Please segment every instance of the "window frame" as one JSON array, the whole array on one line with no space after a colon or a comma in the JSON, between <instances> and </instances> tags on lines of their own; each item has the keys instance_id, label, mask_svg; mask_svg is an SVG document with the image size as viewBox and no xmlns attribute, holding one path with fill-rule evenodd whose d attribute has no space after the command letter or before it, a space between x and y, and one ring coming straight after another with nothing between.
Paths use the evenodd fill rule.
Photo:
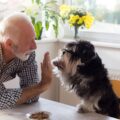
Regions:
<instances>
[{"instance_id":1,"label":"window frame","mask_svg":"<svg viewBox=\"0 0 120 120\"><path fill-rule=\"evenodd\" d=\"M106 32L107 33L98 31L94 31L88 30L90 31L83 30L81 31L80 29L79 33L80 39L94 41L104 42L111 43L115 43L120 44L120 33L116 33ZM72 2L72 0L58 0L58 3L61 4L71 4ZM70 39L74 38L71 36L67 36L69 38L70 37ZM49 1L51 0L47 0L45 1ZM69 33L70 35L72 34L70 33ZM73 32L72 30L71 32ZM42 39L44 39L43 37Z\"/></svg>"},{"instance_id":2,"label":"window frame","mask_svg":"<svg viewBox=\"0 0 120 120\"><path fill-rule=\"evenodd\" d=\"M114 33L109 31L107 31L103 32L96 29L93 30L95 31L89 30L88 31L86 30L79 31L79 33L80 39L94 41L104 42L109 43L113 43L120 44L120 31L119 33L115 32ZM72 5L72 0L64 0L64 3L62 4L67 4ZM111 26L110 26L106 29L110 30L111 28ZM113 31L115 29L114 27ZM118 28L117 31L119 30Z\"/></svg>"}]
</instances>

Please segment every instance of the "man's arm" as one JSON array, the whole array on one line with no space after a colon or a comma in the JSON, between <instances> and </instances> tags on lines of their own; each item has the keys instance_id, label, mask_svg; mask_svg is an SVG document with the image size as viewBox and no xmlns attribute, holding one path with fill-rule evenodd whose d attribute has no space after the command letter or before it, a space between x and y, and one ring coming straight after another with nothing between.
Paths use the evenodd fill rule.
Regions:
<instances>
[{"instance_id":1,"label":"man's arm","mask_svg":"<svg viewBox=\"0 0 120 120\"><path fill-rule=\"evenodd\" d=\"M20 97L17 101L16 104L20 104L24 103L32 98L37 96L44 92L44 91L49 87L41 84L39 84L29 87L23 89L22 92L21 96ZM51 80L50 79L50 81L51 81Z\"/></svg>"},{"instance_id":2,"label":"man's arm","mask_svg":"<svg viewBox=\"0 0 120 120\"><path fill-rule=\"evenodd\" d=\"M37 96L46 90L47 90L51 83L52 79L52 68L50 62L50 58L48 53L46 53L44 57L43 63L41 63L41 68L42 72L41 77L41 82L36 84L32 86L29 86L24 88L10 89L6 89L4 85L5 84L0 83L0 109L4 109L12 107L17 104L20 104L25 103L30 100L30 99L35 97Z\"/></svg>"},{"instance_id":3,"label":"man's arm","mask_svg":"<svg viewBox=\"0 0 120 120\"><path fill-rule=\"evenodd\" d=\"M17 88L19 89L6 89L4 85L4 84L1 83L0 86L0 110L3 109L9 108L13 107L16 103L16 100L19 99L22 92L21 89Z\"/></svg>"},{"instance_id":4,"label":"man's arm","mask_svg":"<svg viewBox=\"0 0 120 120\"><path fill-rule=\"evenodd\" d=\"M46 53L44 56L43 63L41 63L41 82L32 86L23 88L22 93L20 97L17 101L16 104L20 104L24 103L32 98L37 96L39 95L46 90L47 90L47 89L49 86L52 80L52 68L50 58L49 53Z\"/></svg>"}]
</instances>

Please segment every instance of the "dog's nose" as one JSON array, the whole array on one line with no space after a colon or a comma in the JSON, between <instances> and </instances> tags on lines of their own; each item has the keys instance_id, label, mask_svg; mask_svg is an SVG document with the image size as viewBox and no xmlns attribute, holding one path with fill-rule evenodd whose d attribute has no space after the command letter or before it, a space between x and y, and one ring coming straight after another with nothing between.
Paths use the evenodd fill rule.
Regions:
<instances>
[{"instance_id":1,"label":"dog's nose","mask_svg":"<svg viewBox=\"0 0 120 120\"><path fill-rule=\"evenodd\" d=\"M57 61L53 61L53 65L58 66L58 62Z\"/></svg>"},{"instance_id":2,"label":"dog's nose","mask_svg":"<svg viewBox=\"0 0 120 120\"><path fill-rule=\"evenodd\" d=\"M53 67L57 65L56 61L57 63L57 58L55 58L51 60L51 63Z\"/></svg>"}]
</instances>

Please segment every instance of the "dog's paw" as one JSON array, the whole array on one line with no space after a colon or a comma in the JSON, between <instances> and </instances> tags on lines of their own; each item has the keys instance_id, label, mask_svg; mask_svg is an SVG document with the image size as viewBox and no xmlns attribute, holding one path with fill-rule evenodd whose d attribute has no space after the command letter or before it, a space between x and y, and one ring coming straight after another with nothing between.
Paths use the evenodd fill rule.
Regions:
<instances>
[{"instance_id":1,"label":"dog's paw","mask_svg":"<svg viewBox=\"0 0 120 120\"><path fill-rule=\"evenodd\" d=\"M77 112L80 113L88 113L89 112L85 107L80 104L78 105L77 106Z\"/></svg>"},{"instance_id":2,"label":"dog's paw","mask_svg":"<svg viewBox=\"0 0 120 120\"><path fill-rule=\"evenodd\" d=\"M86 110L84 108L80 108L76 110L78 111L76 112L81 113L86 113Z\"/></svg>"}]
</instances>

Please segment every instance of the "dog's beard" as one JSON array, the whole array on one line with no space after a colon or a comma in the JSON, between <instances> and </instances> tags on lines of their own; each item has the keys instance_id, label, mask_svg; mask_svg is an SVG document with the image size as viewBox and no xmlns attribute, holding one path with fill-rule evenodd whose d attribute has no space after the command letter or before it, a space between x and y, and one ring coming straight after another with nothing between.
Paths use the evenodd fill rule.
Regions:
<instances>
[{"instance_id":1,"label":"dog's beard","mask_svg":"<svg viewBox=\"0 0 120 120\"><path fill-rule=\"evenodd\" d=\"M77 71L77 67L80 63L81 64L80 60L72 61L70 61L70 56L71 58L70 54L64 54L66 55L61 55L52 60L52 62L54 66L53 72L56 76L57 77L60 79L61 83L61 85L65 85L63 86L68 90L72 89L71 88L71 85L69 80L71 79L69 79L70 77L75 75Z\"/></svg>"},{"instance_id":2,"label":"dog's beard","mask_svg":"<svg viewBox=\"0 0 120 120\"><path fill-rule=\"evenodd\" d=\"M68 84L67 79L67 74L65 74L65 66L63 65L64 63L62 60L62 58L56 57L56 58L52 60L52 62L54 66L53 73L57 76L55 77L59 78L60 81L62 86L65 85L69 86L66 84Z\"/></svg>"}]
</instances>

